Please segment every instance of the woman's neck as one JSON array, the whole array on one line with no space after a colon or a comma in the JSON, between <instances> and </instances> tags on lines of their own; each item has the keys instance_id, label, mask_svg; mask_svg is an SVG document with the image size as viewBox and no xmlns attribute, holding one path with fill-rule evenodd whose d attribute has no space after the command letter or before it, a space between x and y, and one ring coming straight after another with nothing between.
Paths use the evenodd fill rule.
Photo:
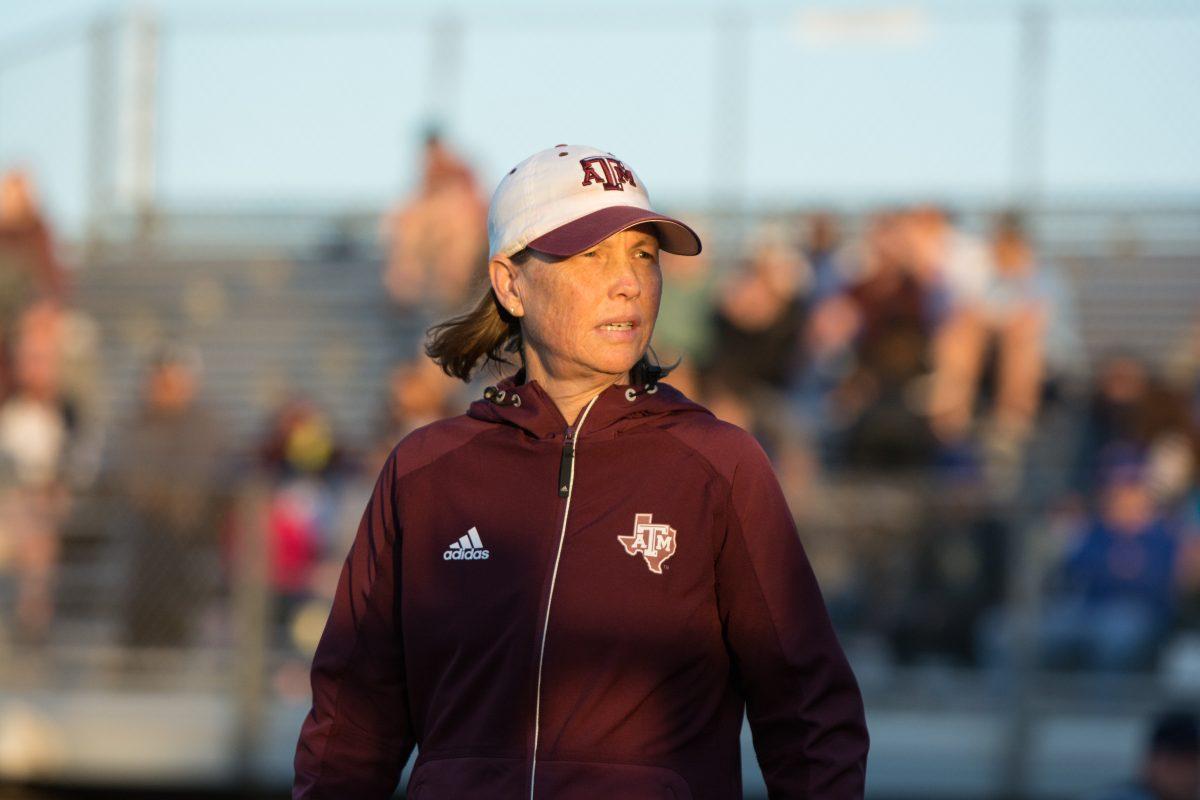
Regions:
<instances>
[{"instance_id":1,"label":"woman's neck","mask_svg":"<svg viewBox=\"0 0 1200 800\"><path fill-rule=\"evenodd\" d=\"M574 426L581 411L593 397L612 385L623 382L627 383L629 379L628 372L618 375L600 373L584 376L555 375L552 371L545 369L536 358L526 359L525 370L525 378L526 382L535 380L552 399L569 426Z\"/></svg>"}]
</instances>

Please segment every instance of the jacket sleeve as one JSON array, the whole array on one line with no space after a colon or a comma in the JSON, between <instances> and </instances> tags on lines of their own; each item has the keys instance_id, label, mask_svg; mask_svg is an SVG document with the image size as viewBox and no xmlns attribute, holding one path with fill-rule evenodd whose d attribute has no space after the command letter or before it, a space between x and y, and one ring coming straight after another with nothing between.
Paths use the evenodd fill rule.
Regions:
<instances>
[{"instance_id":1,"label":"jacket sleeve","mask_svg":"<svg viewBox=\"0 0 1200 800\"><path fill-rule=\"evenodd\" d=\"M407 699L399 609L401 533L396 505L395 450L381 471L341 571L333 606L314 657L311 676L313 705L301 729L294 762L293 800L368 800L390 798L415 744Z\"/></svg>"},{"instance_id":2,"label":"jacket sleeve","mask_svg":"<svg viewBox=\"0 0 1200 800\"><path fill-rule=\"evenodd\" d=\"M766 455L756 441L748 440L733 474L724 535L717 556L717 600L736 678L744 696L756 754L771 800L863 798L868 738L859 688L836 636L792 516Z\"/></svg>"}]
</instances>

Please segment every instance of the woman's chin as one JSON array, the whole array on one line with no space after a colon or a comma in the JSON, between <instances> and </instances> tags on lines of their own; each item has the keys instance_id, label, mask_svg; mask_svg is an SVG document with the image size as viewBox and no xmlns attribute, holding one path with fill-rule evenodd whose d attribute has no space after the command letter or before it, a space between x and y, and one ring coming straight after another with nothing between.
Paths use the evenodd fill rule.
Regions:
<instances>
[{"instance_id":1,"label":"woman's chin","mask_svg":"<svg viewBox=\"0 0 1200 800\"><path fill-rule=\"evenodd\" d=\"M634 353L631 349L630 352L621 354L611 353L601 355L591 360L590 365L595 372L611 375L625 375L637 362L641 356L641 352Z\"/></svg>"}]
</instances>

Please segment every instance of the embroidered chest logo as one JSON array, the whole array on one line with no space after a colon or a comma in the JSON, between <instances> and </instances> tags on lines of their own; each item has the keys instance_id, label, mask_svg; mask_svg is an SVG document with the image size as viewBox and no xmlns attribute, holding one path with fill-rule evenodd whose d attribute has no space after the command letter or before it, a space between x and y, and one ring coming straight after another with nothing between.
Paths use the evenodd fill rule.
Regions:
<instances>
[{"instance_id":1,"label":"embroidered chest logo","mask_svg":"<svg viewBox=\"0 0 1200 800\"><path fill-rule=\"evenodd\" d=\"M600 183L606 191L616 190L624 191L624 184L637 185L632 171L616 158L596 156L579 160L583 170L582 186L588 186L594 183Z\"/></svg>"},{"instance_id":2,"label":"embroidered chest logo","mask_svg":"<svg viewBox=\"0 0 1200 800\"><path fill-rule=\"evenodd\" d=\"M490 551L485 549L476 527L472 526L467 533L451 544L443 554L443 560L487 560L490 556Z\"/></svg>"},{"instance_id":3,"label":"embroidered chest logo","mask_svg":"<svg viewBox=\"0 0 1200 800\"><path fill-rule=\"evenodd\" d=\"M653 523L651 513L637 513L635 517L632 535L618 535L618 539L628 555L634 556L641 554L651 572L662 575L662 564L676 552L677 544L677 531L665 523Z\"/></svg>"}]
</instances>

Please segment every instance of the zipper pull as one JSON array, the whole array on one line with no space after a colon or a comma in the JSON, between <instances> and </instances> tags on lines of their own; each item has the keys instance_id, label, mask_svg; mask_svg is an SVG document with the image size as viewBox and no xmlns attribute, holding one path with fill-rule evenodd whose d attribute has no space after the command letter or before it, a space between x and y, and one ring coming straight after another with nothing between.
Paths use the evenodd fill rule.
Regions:
<instances>
[{"instance_id":1,"label":"zipper pull","mask_svg":"<svg viewBox=\"0 0 1200 800\"><path fill-rule=\"evenodd\" d=\"M558 481L558 496L564 498L569 495L571 470L574 457L574 444L573 437L574 433L569 427L564 437L564 442L560 462L560 467Z\"/></svg>"}]
</instances>

